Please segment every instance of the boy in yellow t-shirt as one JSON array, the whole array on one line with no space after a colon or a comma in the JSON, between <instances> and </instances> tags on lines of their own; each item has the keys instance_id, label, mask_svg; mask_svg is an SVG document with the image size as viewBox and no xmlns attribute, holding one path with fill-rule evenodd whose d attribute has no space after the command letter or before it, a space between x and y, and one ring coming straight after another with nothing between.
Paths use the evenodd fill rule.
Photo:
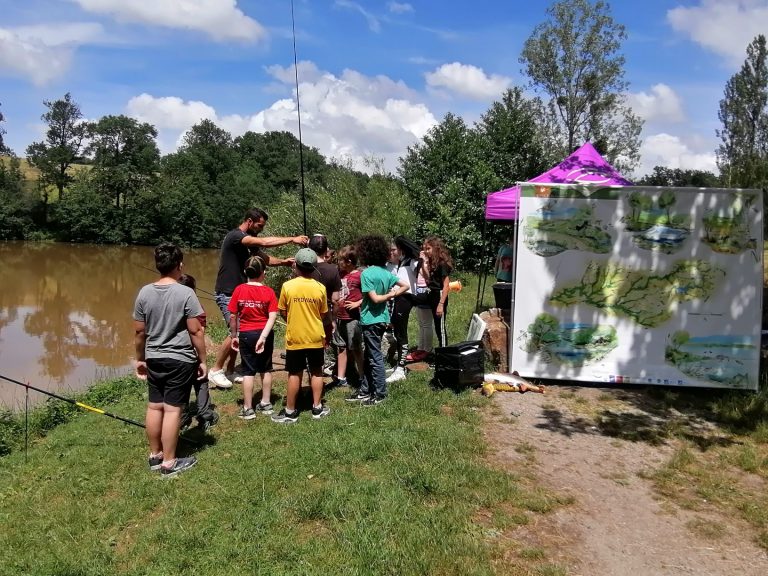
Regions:
<instances>
[{"instance_id":1,"label":"boy in yellow t-shirt","mask_svg":"<svg viewBox=\"0 0 768 576\"><path fill-rule=\"evenodd\" d=\"M312 418L319 419L328 415L331 410L322 404L324 348L327 338L322 320L328 312L326 289L322 284L312 278L317 262L317 254L307 247L298 251L295 257L295 264L299 276L284 283L279 297L278 308L283 317L287 318L285 370L289 373L285 406L279 413L272 416L273 421L279 423L296 423L299 414L296 403L305 366L309 369L313 401Z\"/></svg>"}]
</instances>

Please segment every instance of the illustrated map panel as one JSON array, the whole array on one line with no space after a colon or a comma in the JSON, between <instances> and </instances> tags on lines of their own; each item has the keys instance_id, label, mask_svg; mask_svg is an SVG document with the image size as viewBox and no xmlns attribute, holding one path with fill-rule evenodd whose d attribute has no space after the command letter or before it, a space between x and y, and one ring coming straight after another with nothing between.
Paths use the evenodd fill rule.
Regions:
<instances>
[{"instance_id":1,"label":"illustrated map panel","mask_svg":"<svg viewBox=\"0 0 768 576\"><path fill-rule=\"evenodd\" d=\"M758 190L636 187L608 187L556 184L523 184L520 198L513 327L510 345L511 367L523 376L580 381L758 389L763 273L762 192Z\"/></svg>"}]
</instances>

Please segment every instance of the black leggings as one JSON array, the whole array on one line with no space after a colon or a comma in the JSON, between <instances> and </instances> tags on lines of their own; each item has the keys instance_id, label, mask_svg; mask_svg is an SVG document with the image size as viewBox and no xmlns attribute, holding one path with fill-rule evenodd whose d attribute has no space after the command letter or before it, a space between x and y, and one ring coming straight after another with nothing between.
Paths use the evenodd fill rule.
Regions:
<instances>
[{"instance_id":1,"label":"black leggings","mask_svg":"<svg viewBox=\"0 0 768 576\"><path fill-rule=\"evenodd\" d=\"M402 294L394 299L394 309L392 317L392 323L397 349L397 358L398 366L404 367L406 364L406 358L409 349L408 338L408 323L411 310L414 304L413 297L411 294Z\"/></svg>"},{"instance_id":2,"label":"black leggings","mask_svg":"<svg viewBox=\"0 0 768 576\"><path fill-rule=\"evenodd\" d=\"M437 346L444 347L448 345L448 341L446 323L447 317L448 299L446 298L443 308L443 312L442 316L437 316L436 311L441 299L441 290L434 290L429 293L429 302L433 317L436 336L437 334Z\"/></svg>"}]
</instances>

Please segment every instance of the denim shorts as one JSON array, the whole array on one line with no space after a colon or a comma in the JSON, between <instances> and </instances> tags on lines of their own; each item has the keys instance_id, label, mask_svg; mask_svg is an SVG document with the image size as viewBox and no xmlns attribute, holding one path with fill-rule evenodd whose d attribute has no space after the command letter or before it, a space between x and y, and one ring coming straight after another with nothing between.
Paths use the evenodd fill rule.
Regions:
<instances>
[{"instance_id":1,"label":"denim shorts","mask_svg":"<svg viewBox=\"0 0 768 576\"><path fill-rule=\"evenodd\" d=\"M225 321L227 328L229 328L231 314L228 308L229 303L231 299L231 295L228 295L221 293L216 292L214 297L215 301L221 312Z\"/></svg>"}]
</instances>

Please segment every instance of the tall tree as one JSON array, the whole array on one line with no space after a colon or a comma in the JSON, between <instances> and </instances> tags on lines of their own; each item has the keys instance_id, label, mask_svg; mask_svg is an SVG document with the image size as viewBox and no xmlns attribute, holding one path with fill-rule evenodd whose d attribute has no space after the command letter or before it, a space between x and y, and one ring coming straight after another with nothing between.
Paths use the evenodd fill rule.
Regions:
<instances>
[{"instance_id":1,"label":"tall tree","mask_svg":"<svg viewBox=\"0 0 768 576\"><path fill-rule=\"evenodd\" d=\"M620 51L622 41L626 38L625 27L613 20L609 5L601 0L558 0L547 9L549 20L536 26L524 45L520 61L533 89L549 97L548 107L559 133L560 157L567 154L589 139L619 170L632 170L639 161L640 134L642 122L625 103L628 84L624 79L624 58Z\"/></svg>"},{"instance_id":2,"label":"tall tree","mask_svg":"<svg viewBox=\"0 0 768 576\"><path fill-rule=\"evenodd\" d=\"M488 111L483 114L477 128L481 134L485 157L496 178L492 188L497 189L514 185L517 181L524 181L536 176L551 166L555 159L551 152L551 127L541 121L545 115L543 105L539 99L526 99L519 86L506 91L500 100L493 103Z\"/></svg>"},{"instance_id":3,"label":"tall tree","mask_svg":"<svg viewBox=\"0 0 768 576\"><path fill-rule=\"evenodd\" d=\"M479 131L468 127L461 118L449 113L440 124L432 128L420 143L408 148L405 157L401 159L399 171L420 223L416 232L421 237L432 234L440 235L450 248L458 265L469 268L478 266L482 256L477 248L482 245L481 236L485 195L498 182L484 155L484 148Z\"/></svg>"},{"instance_id":4,"label":"tall tree","mask_svg":"<svg viewBox=\"0 0 768 576\"><path fill-rule=\"evenodd\" d=\"M766 37L760 34L747 47L747 57L740 70L727 81L724 92L724 98L720 101L719 116L723 128L716 132L722 142L717 152L718 165L726 185L730 187L759 187L768 185L768 73L766 45Z\"/></svg>"},{"instance_id":5,"label":"tall tree","mask_svg":"<svg viewBox=\"0 0 768 576\"><path fill-rule=\"evenodd\" d=\"M87 152L93 157L93 170L96 182L104 193L110 196L116 208L120 209L138 189L149 184L154 179L159 164L160 154L156 144L157 130L149 123L141 123L124 115L116 116L110 115L88 125L89 141Z\"/></svg>"},{"instance_id":6,"label":"tall tree","mask_svg":"<svg viewBox=\"0 0 768 576\"><path fill-rule=\"evenodd\" d=\"M5 120L2 112L0 112L0 156L5 155L11 155L11 150L5 145L4 140L4 136L6 133L6 131L2 124Z\"/></svg>"},{"instance_id":7,"label":"tall tree","mask_svg":"<svg viewBox=\"0 0 768 576\"><path fill-rule=\"evenodd\" d=\"M48 111L40 117L48 126L45 141L32 143L27 149L27 160L41 171L40 183L44 186L53 185L58 190L59 198L63 197L66 186L73 181L69 168L81 158L83 144L87 131L87 123L82 121L83 116L79 106L72 98L70 93L66 93L63 99L43 102Z\"/></svg>"},{"instance_id":8,"label":"tall tree","mask_svg":"<svg viewBox=\"0 0 768 576\"><path fill-rule=\"evenodd\" d=\"M23 183L24 179L21 172L19 159L11 156L10 160L0 158L0 240L8 240L23 239L26 228L31 224L29 210L24 198Z\"/></svg>"}]
</instances>

